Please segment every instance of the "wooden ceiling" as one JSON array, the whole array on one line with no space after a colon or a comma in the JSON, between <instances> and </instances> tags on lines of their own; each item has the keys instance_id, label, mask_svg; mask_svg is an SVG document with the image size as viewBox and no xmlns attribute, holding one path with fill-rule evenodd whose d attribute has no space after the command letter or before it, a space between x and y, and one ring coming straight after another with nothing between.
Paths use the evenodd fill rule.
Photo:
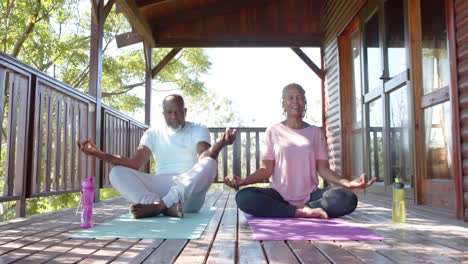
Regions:
<instances>
[{"instance_id":1,"label":"wooden ceiling","mask_svg":"<svg viewBox=\"0 0 468 264\"><path fill-rule=\"evenodd\" d=\"M117 0L117 4L134 28L135 32L124 34L120 39L129 43L143 39L153 47L319 47L321 43L321 28L320 24L323 4L324 0Z\"/></svg>"}]
</instances>

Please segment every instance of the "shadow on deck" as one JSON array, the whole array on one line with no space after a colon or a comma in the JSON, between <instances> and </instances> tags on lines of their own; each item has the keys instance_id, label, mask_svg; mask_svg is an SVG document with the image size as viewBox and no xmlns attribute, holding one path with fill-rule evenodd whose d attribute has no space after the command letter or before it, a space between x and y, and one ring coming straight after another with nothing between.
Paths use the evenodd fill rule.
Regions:
<instances>
[{"instance_id":1,"label":"shadow on deck","mask_svg":"<svg viewBox=\"0 0 468 264\"><path fill-rule=\"evenodd\" d=\"M442 209L438 211L422 206L408 205L407 224L395 224L391 222L391 204L386 198L371 194L367 194L360 199L359 208L345 219L363 224L386 239L381 241L254 241L243 214L238 212L234 199L234 191L217 191L207 195L206 205L214 205L218 209L199 240L128 239L68 239L69 235L79 230L79 216L75 215L76 208L66 209L54 213L13 220L0 226L0 263L122 263L315 263L460 263L468 261L468 224L449 216L448 212ZM101 223L127 212L128 203L121 198L96 203L95 222Z\"/></svg>"}]
</instances>

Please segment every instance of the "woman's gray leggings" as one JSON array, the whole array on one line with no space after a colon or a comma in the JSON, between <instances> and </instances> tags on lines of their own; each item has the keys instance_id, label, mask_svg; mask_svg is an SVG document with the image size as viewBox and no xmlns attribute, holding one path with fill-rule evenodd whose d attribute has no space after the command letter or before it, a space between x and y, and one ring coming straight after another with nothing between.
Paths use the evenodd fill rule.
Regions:
<instances>
[{"instance_id":1,"label":"woman's gray leggings","mask_svg":"<svg viewBox=\"0 0 468 264\"><path fill-rule=\"evenodd\" d=\"M285 218L294 218L297 207L290 204L286 201L283 198L277 191L272 188L247 187L239 191L236 195L236 201L240 210L251 215L258 217ZM321 208L327 213L330 218L340 217L351 213L355 210L358 200L356 195L352 192L341 187L329 187L322 189L318 189L311 193L309 202L306 204L312 208Z\"/></svg>"}]
</instances>

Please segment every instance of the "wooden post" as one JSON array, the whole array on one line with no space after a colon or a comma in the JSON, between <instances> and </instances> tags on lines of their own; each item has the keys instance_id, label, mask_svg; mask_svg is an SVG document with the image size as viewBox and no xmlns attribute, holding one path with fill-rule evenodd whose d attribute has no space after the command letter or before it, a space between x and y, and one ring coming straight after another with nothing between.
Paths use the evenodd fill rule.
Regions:
<instances>
[{"instance_id":1,"label":"wooden post","mask_svg":"<svg viewBox=\"0 0 468 264\"><path fill-rule=\"evenodd\" d=\"M145 66L146 64L145 71L145 124L150 126L151 125L151 121L152 95L152 75L153 77L152 70L152 48L147 42L143 42L144 51L145 59Z\"/></svg>"},{"instance_id":2,"label":"wooden post","mask_svg":"<svg viewBox=\"0 0 468 264\"><path fill-rule=\"evenodd\" d=\"M151 120L152 98L152 80L153 76L152 71L152 48L150 44L146 42L143 42L144 51L145 59L145 66L146 64L145 71L145 124L149 126L151 126ZM145 167L145 171L148 173L152 172L151 171L151 158L147 163Z\"/></svg>"},{"instance_id":3,"label":"wooden post","mask_svg":"<svg viewBox=\"0 0 468 264\"><path fill-rule=\"evenodd\" d=\"M102 66L102 53L103 31L105 17L104 10L103 0L91 0L92 3L91 20L90 68L89 89L89 94L96 98L96 106L94 110L94 119L89 125L91 134L91 138L95 141L96 145L101 147L101 106L102 90L101 86ZM94 174L96 183L95 201L100 201L100 193L99 189L102 181L101 164L100 160L97 163L95 158L91 164L91 170Z\"/></svg>"}]
</instances>

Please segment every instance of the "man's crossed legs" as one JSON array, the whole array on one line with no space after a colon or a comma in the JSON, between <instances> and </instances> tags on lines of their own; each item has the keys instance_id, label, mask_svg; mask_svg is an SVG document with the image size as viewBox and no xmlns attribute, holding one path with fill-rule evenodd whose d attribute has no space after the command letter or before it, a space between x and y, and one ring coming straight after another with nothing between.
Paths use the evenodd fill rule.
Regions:
<instances>
[{"instance_id":1,"label":"man's crossed legs","mask_svg":"<svg viewBox=\"0 0 468 264\"><path fill-rule=\"evenodd\" d=\"M198 161L188 172L178 175L152 175L121 166L117 166L112 169L109 176L112 186L122 194L122 196L133 203L130 207L130 211L135 218L141 218L159 215L161 213L172 216L183 217L183 211L188 212L198 212L203 205L206 193L216 176L217 168L217 164L216 160L210 157L205 157Z\"/></svg>"}]
</instances>

